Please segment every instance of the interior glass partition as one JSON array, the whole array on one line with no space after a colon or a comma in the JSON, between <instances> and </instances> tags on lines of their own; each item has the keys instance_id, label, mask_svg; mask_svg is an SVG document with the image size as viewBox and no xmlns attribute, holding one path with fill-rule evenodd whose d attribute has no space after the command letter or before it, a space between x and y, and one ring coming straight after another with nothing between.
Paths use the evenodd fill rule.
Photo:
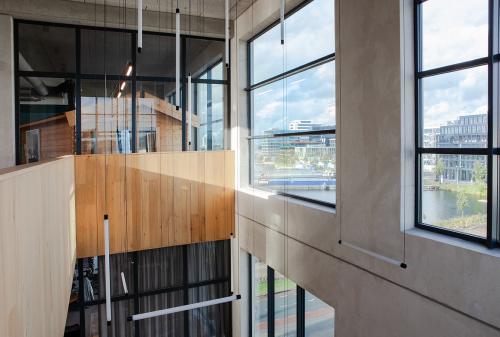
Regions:
<instances>
[{"instance_id":1,"label":"interior glass partition","mask_svg":"<svg viewBox=\"0 0 500 337\"><path fill-rule=\"evenodd\" d=\"M191 150L219 150L225 147L224 142L228 101L228 82L226 69L222 62L224 51L224 41L220 39L199 37L181 36L181 110L172 111L175 106L175 36L171 34L145 32L143 39L143 53L137 53L135 47L136 33L130 30L89 27L16 20L16 120L17 164L57 157L64 154L88 154L179 151L188 149L187 142L190 133L192 144ZM46 148L47 138L54 142L66 144L55 149ZM186 90L188 74L192 76L192 92L188 94ZM53 126L62 122L64 113L69 117L65 128ZM188 95L192 102L192 119L187 109ZM54 123L53 118L60 120Z\"/></svg>"}]
</instances>

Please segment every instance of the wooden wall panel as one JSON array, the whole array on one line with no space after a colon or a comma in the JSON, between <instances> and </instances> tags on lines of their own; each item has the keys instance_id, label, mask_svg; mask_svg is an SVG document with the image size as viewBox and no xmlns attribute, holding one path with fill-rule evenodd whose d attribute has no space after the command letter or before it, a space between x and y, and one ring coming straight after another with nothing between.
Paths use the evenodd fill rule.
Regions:
<instances>
[{"instance_id":1,"label":"wooden wall panel","mask_svg":"<svg viewBox=\"0 0 500 337\"><path fill-rule=\"evenodd\" d=\"M205 239L209 241L227 238L226 216L225 207L225 153L222 151L206 152L205 161L205 203L206 209L205 218L205 230L206 232Z\"/></svg>"},{"instance_id":2,"label":"wooden wall panel","mask_svg":"<svg viewBox=\"0 0 500 337\"><path fill-rule=\"evenodd\" d=\"M31 336L50 337L63 335L72 284L76 253L75 206L75 189L74 162L72 156L56 160L27 166L0 175L0 271L0 336L17 337Z\"/></svg>"},{"instance_id":3,"label":"wooden wall panel","mask_svg":"<svg viewBox=\"0 0 500 337\"><path fill-rule=\"evenodd\" d=\"M79 179L77 199L96 203L95 208L82 203L83 208L78 210L79 248L79 257L103 255L103 215L107 210L110 220L111 252L115 253L148 249L206 241L226 239L234 232L234 153L227 151L214 151L212 152L176 152L79 156L76 159L77 175L89 175ZM97 247L95 242L87 242L95 237L97 232ZM91 185L94 180L95 198Z\"/></svg>"}]
</instances>

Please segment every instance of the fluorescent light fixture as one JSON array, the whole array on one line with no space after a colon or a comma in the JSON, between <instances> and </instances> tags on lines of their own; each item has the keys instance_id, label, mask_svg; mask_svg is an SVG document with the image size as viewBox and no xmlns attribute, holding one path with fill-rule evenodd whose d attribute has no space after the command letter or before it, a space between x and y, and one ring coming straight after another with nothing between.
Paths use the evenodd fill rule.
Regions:
<instances>
[{"instance_id":1,"label":"fluorescent light fixture","mask_svg":"<svg viewBox=\"0 0 500 337\"><path fill-rule=\"evenodd\" d=\"M120 90L117 95L117 98L120 98L122 94L122 93Z\"/></svg>"},{"instance_id":2,"label":"fluorescent light fixture","mask_svg":"<svg viewBox=\"0 0 500 337\"><path fill-rule=\"evenodd\" d=\"M108 324L111 322L111 305L110 282L110 266L109 255L110 251L109 242L109 221L108 216L106 213L104 216L104 230L105 252L105 283L106 313L106 317Z\"/></svg>"},{"instance_id":3,"label":"fluorescent light fixture","mask_svg":"<svg viewBox=\"0 0 500 337\"><path fill-rule=\"evenodd\" d=\"M138 35L138 45L137 43L138 49L138 53L141 53L142 49L142 40L143 36L142 31L143 31L142 12L142 0L137 0L138 18L137 17Z\"/></svg>"},{"instance_id":4,"label":"fluorescent light fixture","mask_svg":"<svg viewBox=\"0 0 500 337\"><path fill-rule=\"evenodd\" d=\"M123 91L126 86L126 81L123 81L120 87L120 91Z\"/></svg>"},{"instance_id":5,"label":"fluorescent light fixture","mask_svg":"<svg viewBox=\"0 0 500 337\"><path fill-rule=\"evenodd\" d=\"M127 284L125 278L125 276L123 272L121 272L121 276L122 284L125 294L128 294L128 289Z\"/></svg>"},{"instance_id":6,"label":"fluorescent light fixture","mask_svg":"<svg viewBox=\"0 0 500 337\"><path fill-rule=\"evenodd\" d=\"M201 308L214 305L226 303L241 299L241 295L232 295L230 296L216 299L207 301L190 304L166 309L149 312L140 314L136 314L128 318L129 321L135 321L152 318L185 311Z\"/></svg>"},{"instance_id":7,"label":"fluorescent light fixture","mask_svg":"<svg viewBox=\"0 0 500 337\"><path fill-rule=\"evenodd\" d=\"M225 0L225 61L226 67L229 67L229 0Z\"/></svg>"},{"instance_id":8,"label":"fluorescent light fixture","mask_svg":"<svg viewBox=\"0 0 500 337\"><path fill-rule=\"evenodd\" d=\"M127 77L131 75L133 68L132 64L129 64L127 68L126 75Z\"/></svg>"},{"instance_id":9,"label":"fluorescent light fixture","mask_svg":"<svg viewBox=\"0 0 500 337\"><path fill-rule=\"evenodd\" d=\"M175 96L176 100L175 105L176 103L176 110L179 110L180 104L180 12L179 8L176 8L176 36L175 34L176 41L175 39L176 45L176 79L175 86L176 94Z\"/></svg>"},{"instance_id":10,"label":"fluorescent light fixture","mask_svg":"<svg viewBox=\"0 0 500 337\"><path fill-rule=\"evenodd\" d=\"M285 33L284 30L285 12L285 0L281 0L280 7L280 21L281 39L281 43L283 46L284 42L284 37Z\"/></svg>"},{"instance_id":11,"label":"fluorescent light fixture","mask_svg":"<svg viewBox=\"0 0 500 337\"><path fill-rule=\"evenodd\" d=\"M188 150L191 150L192 138L192 94L191 96L192 78L190 72L188 75L187 93L188 97L187 102L188 124L188 130L187 128L188 136Z\"/></svg>"}]
</instances>

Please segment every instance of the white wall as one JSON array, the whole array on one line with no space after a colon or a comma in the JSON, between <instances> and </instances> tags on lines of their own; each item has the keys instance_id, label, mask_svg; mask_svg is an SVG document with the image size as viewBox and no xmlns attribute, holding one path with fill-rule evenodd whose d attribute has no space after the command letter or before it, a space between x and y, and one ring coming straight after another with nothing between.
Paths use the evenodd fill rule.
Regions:
<instances>
[{"instance_id":1,"label":"white wall","mask_svg":"<svg viewBox=\"0 0 500 337\"><path fill-rule=\"evenodd\" d=\"M15 123L14 100L14 75L13 52L13 24L11 16L0 15L0 169L15 165Z\"/></svg>"},{"instance_id":2,"label":"white wall","mask_svg":"<svg viewBox=\"0 0 500 337\"><path fill-rule=\"evenodd\" d=\"M237 150L239 187L237 196L238 240L240 246L334 307L336 311L336 336L500 336L500 251L413 228L413 119L412 0L335 0L336 8L337 148L337 210L308 204L255 190L248 186L248 141L246 81L246 40L278 18L280 0L259 0L238 19L232 59L239 62L232 65L232 146ZM240 268L240 277L245 278L246 268ZM299 1L287 1L288 9ZM401 269L400 262L405 262L409 268ZM243 316L248 308L240 307Z\"/></svg>"}]
</instances>

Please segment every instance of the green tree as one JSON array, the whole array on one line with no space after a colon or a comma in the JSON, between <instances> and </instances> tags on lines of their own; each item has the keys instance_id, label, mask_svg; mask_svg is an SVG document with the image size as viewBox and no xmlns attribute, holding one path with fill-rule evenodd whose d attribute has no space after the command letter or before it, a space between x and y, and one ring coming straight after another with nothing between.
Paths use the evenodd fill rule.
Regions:
<instances>
[{"instance_id":1,"label":"green tree","mask_svg":"<svg viewBox=\"0 0 500 337\"><path fill-rule=\"evenodd\" d=\"M479 161L475 161L474 163L473 170L473 181L477 183L486 183L486 179L487 171L486 167L483 163Z\"/></svg>"},{"instance_id":2,"label":"green tree","mask_svg":"<svg viewBox=\"0 0 500 337\"><path fill-rule=\"evenodd\" d=\"M468 197L465 191L461 190L460 190L457 195L456 205L457 209L457 212L459 212L463 218L464 215L464 211L467 206L468 206L469 202Z\"/></svg>"},{"instance_id":3,"label":"green tree","mask_svg":"<svg viewBox=\"0 0 500 337\"><path fill-rule=\"evenodd\" d=\"M445 167L442 159L438 159L435 166L434 170L435 178L436 176L436 181L441 181L441 177L444 172Z\"/></svg>"}]
</instances>

